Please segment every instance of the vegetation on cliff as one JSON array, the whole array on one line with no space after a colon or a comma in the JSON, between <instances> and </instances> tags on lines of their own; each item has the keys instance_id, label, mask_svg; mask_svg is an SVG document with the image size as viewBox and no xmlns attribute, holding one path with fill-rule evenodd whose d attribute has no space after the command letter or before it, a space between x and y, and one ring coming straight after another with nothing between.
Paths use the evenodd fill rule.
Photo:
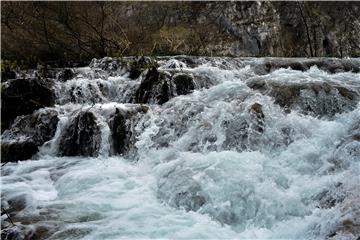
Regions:
<instances>
[{"instance_id":1,"label":"vegetation on cliff","mask_svg":"<svg viewBox=\"0 0 360 240\"><path fill-rule=\"evenodd\" d=\"M151 3L141 2L11 2L3 1L1 6L2 42L2 59L17 60L17 65L23 67L35 65L40 61L54 61L59 65L88 64L93 57L136 55L172 55L176 54L232 56L263 56L304 57L331 56L335 57L360 56L360 2L343 2L339 4L335 2L155 2Z\"/></svg>"}]
</instances>

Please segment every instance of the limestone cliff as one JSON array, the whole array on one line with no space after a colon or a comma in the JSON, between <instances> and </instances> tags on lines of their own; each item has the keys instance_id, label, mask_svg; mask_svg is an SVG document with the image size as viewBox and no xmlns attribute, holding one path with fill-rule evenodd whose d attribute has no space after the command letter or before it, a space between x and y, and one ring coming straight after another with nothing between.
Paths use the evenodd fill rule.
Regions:
<instances>
[{"instance_id":1,"label":"limestone cliff","mask_svg":"<svg viewBox=\"0 0 360 240\"><path fill-rule=\"evenodd\" d=\"M93 57L135 55L171 55L175 54L231 56L253 56L318 57L322 56L345 57L360 57L360 2L257 2L248 2L3 2L1 7L2 17L2 58L15 59L34 58L44 60L87 61Z\"/></svg>"}]
</instances>

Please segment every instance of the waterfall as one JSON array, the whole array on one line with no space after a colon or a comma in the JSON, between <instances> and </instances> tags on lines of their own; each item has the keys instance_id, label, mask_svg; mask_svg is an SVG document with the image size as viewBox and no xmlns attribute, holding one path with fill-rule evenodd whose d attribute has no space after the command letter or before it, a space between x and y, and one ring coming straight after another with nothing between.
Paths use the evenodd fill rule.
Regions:
<instances>
[{"instance_id":1,"label":"waterfall","mask_svg":"<svg viewBox=\"0 0 360 240\"><path fill-rule=\"evenodd\" d=\"M52 104L16 116L2 134L2 161L9 161L2 169L1 182L2 206L10 212L15 226L2 216L2 237L16 236L20 239L31 237L38 239L198 238L219 238L356 239L360 234L360 88L359 59L317 59L229 58L178 56L153 58L94 59L88 67L71 69L71 78L66 80L60 72L57 79L50 79L54 100ZM3 97L14 82L2 83Z\"/></svg>"}]
</instances>

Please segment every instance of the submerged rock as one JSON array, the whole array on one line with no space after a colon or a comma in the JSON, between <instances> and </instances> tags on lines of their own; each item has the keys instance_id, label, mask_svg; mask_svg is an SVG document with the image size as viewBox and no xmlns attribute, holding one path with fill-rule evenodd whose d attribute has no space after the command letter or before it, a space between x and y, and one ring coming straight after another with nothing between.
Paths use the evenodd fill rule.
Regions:
<instances>
[{"instance_id":1,"label":"submerged rock","mask_svg":"<svg viewBox=\"0 0 360 240\"><path fill-rule=\"evenodd\" d=\"M341 202L337 207L340 211L341 215L336 224L331 229L328 235L328 239L359 239L360 233L360 214L359 197L350 197L343 202Z\"/></svg>"},{"instance_id":2,"label":"submerged rock","mask_svg":"<svg viewBox=\"0 0 360 240\"><path fill-rule=\"evenodd\" d=\"M49 109L51 110L40 110L30 115L19 117L15 120L15 123L11 127L11 129L5 131L2 136L1 150L2 156L2 161L10 161L25 160L30 158L38 152L38 147L42 146L46 142L52 139L55 134L57 126L58 120L59 122L58 114L55 110Z\"/></svg>"},{"instance_id":3,"label":"submerged rock","mask_svg":"<svg viewBox=\"0 0 360 240\"><path fill-rule=\"evenodd\" d=\"M159 198L165 201L171 206L189 211L197 211L204 205L208 202L208 200L200 185L195 181L193 180L191 171L185 170L179 170L175 169L169 173L164 178L160 179L158 186L158 198Z\"/></svg>"},{"instance_id":4,"label":"submerged rock","mask_svg":"<svg viewBox=\"0 0 360 240\"><path fill-rule=\"evenodd\" d=\"M262 136L265 130L265 116L264 112L263 107L260 103L255 102L250 105L243 116L235 116L232 120L223 121L222 126L225 130L225 136L226 138L222 146L226 149L236 149L240 151L245 150L256 150L263 146L262 140Z\"/></svg>"},{"instance_id":5,"label":"submerged rock","mask_svg":"<svg viewBox=\"0 0 360 240\"><path fill-rule=\"evenodd\" d=\"M1 94L2 96L2 128L6 129L9 125L17 116L29 114L38 109L45 107L53 106L55 101L55 96L54 91L52 87L54 83L50 80L46 79L26 78L28 79L18 79L12 80L2 84Z\"/></svg>"},{"instance_id":6,"label":"submerged rock","mask_svg":"<svg viewBox=\"0 0 360 240\"><path fill-rule=\"evenodd\" d=\"M28 235L25 231L26 229L22 227L14 226L12 227L3 228L1 231L1 239L6 240L22 240L27 239Z\"/></svg>"},{"instance_id":7,"label":"submerged rock","mask_svg":"<svg viewBox=\"0 0 360 240\"><path fill-rule=\"evenodd\" d=\"M94 157L98 156L101 142L101 133L100 128L97 123L96 116L91 112L87 111L85 112L81 112L73 118L71 122L66 127L60 137L58 156L87 156Z\"/></svg>"}]
</instances>

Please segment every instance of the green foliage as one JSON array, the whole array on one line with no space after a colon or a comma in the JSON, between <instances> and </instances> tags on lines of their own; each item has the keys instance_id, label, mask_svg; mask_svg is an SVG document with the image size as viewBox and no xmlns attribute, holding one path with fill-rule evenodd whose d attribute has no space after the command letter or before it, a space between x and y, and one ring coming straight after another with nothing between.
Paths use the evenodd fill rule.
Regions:
<instances>
[{"instance_id":1,"label":"green foliage","mask_svg":"<svg viewBox=\"0 0 360 240\"><path fill-rule=\"evenodd\" d=\"M17 69L18 65L17 61L15 59L14 61L10 60L2 59L1 62L1 72L11 71L15 71Z\"/></svg>"}]
</instances>

